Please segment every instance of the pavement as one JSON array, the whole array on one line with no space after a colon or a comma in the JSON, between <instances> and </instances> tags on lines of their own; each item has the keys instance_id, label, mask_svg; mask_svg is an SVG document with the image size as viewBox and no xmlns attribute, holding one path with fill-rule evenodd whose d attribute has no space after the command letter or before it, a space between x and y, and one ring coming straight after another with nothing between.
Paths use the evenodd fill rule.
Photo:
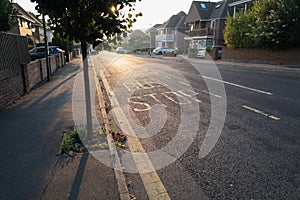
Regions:
<instances>
[{"instance_id":1,"label":"pavement","mask_svg":"<svg viewBox=\"0 0 300 200\"><path fill-rule=\"evenodd\" d=\"M89 154L78 154L73 158L63 155L57 155L60 149L60 145L64 131L71 130L74 125L72 113L72 91L74 81L81 63L81 59L77 58L58 70L53 76L51 82L46 82L16 102L16 104L5 110L0 113L0 124L1 128L0 141L0 150L2 155L0 159L0 199L91 199L119 199L118 187L113 169L102 164Z\"/></svg>"}]
</instances>

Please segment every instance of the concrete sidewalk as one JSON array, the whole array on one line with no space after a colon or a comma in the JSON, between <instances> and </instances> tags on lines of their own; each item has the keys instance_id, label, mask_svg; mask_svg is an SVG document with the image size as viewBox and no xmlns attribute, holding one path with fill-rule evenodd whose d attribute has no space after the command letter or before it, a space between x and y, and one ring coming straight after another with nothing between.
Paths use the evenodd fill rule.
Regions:
<instances>
[{"instance_id":1,"label":"concrete sidewalk","mask_svg":"<svg viewBox=\"0 0 300 200\"><path fill-rule=\"evenodd\" d=\"M110 200L119 199L118 188L113 169L105 166L88 154L78 155L73 158L63 155L57 156L64 131L70 130L74 125L72 113L72 94L73 84L80 65L80 59L76 59L60 69L55 73L51 82L46 83L32 91L27 95L19 100L14 106L4 111L0 112L0 124L1 128L0 141L0 150L2 154L0 161L0 199L89 199L108 199Z\"/></svg>"}]
</instances>

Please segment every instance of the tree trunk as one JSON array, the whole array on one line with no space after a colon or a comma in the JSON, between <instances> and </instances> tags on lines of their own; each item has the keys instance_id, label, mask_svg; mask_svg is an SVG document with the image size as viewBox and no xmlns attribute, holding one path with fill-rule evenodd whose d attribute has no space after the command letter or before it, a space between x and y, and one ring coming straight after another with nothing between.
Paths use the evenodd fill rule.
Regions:
<instances>
[{"instance_id":1,"label":"tree trunk","mask_svg":"<svg viewBox=\"0 0 300 200\"><path fill-rule=\"evenodd\" d=\"M87 55L87 45L86 41L81 41L82 56L83 66L84 81L85 91L86 109L87 128L87 137L88 141L92 139L93 128L92 127L92 120L91 101L90 89L89 74L89 69Z\"/></svg>"}]
</instances>

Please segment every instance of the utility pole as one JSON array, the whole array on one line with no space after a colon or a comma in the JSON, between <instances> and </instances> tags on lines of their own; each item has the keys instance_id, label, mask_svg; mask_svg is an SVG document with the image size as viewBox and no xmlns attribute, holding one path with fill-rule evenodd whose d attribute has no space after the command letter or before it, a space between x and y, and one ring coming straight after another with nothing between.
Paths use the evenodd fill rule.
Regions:
<instances>
[{"instance_id":1,"label":"utility pole","mask_svg":"<svg viewBox=\"0 0 300 200\"><path fill-rule=\"evenodd\" d=\"M152 35L151 34L152 30L151 27L152 29L151 25L150 23L149 35L150 37L150 49L149 54L151 58L151 47L152 45L151 44L152 40L151 39Z\"/></svg>"},{"instance_id":2,"label":"utility pole","mask_svg":"<svg viewBox=\"0 0 300 200\"><path fill-rule=\"evenodd\" d=\"M48 48L49 50L48 45L48 41L46 27L45 18L44 14L42 14L43 22L44 35L45 51L46 58L47 74L47 78L48 82L51 81L51 69L49 63L49 58L48 51L49 53Z\"/></svg>"}]
</instances>

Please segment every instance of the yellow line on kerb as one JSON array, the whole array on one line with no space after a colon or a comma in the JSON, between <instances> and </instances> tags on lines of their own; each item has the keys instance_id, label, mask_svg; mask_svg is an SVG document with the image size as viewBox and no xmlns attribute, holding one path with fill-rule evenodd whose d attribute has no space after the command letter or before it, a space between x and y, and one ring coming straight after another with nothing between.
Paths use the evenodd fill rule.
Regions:
<instances>
[{"instance_id":1,"label":"yellow line on kerb","mask_svg":"<svg viewBox=\"0 0 300 200\"><path fill-rule=\"evenodd\" d=\"M246 109L254 112L258 114L260 114L269 118L273 120L279 121L280 120L282 119L280 118L270 114L268 114L262 111L255 108L250 107L250 106L245 105L241 106Z\"/></svg>"},{"instance_id":2,"label":"yellow line on kerb","mask_svg":"<svg viewBox=\"0 0 300 200\"><path fill-rule=\"evenodd\" d=\"M144 156L137 156L134 154L132 154L133 159L138 170L148 196L148 200L169 200L171 199L168 194L162 182L146 152L133 130L128 121L118 102L110 86L105 77L102 77L103 84L109 95L108 95L112 103L113 101L115 105L114 111L117 116L121 122L120 127L125 126L130 130L130 134L128 134L128 139L127 143L129 148L131 152L135 152L144 153ZM143 172L146 168L148 172Z\"/></svg>"}]
</instances>

